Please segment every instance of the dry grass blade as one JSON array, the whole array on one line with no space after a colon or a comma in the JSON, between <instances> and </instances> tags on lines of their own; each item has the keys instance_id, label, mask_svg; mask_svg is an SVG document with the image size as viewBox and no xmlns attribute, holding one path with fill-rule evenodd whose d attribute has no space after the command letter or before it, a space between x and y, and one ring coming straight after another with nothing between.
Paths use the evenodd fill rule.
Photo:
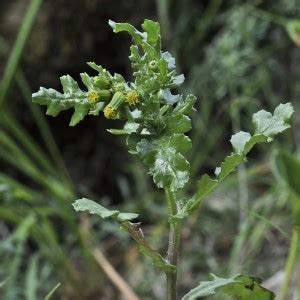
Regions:
<instances>
[{"instance_id":1,"label":"dry grass blade","mask_svg":"<svg viewBox=\"0 0 300 300\"><path fill-rule=\"evenodd\" d=\"M120 275L103 254L99 248L95 248L93 252L93 255L96 260L104 272L108 277L111 281L119 290L125 297L128 300L139 300L139 298L127 283Z\"/></svg>"}]
</instances>

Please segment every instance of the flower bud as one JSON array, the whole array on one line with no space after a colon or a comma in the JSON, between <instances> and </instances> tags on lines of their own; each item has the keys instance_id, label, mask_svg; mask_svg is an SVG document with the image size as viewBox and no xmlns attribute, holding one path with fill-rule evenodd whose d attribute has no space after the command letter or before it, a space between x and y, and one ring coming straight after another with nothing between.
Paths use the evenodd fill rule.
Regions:
<instances>
[{"instance_id":1,"label":"flower bud","mask_svg":"<svg viewBox=\"0 0 300 300\"><path fill-rule=\"evenodd\" d=\"M110 82L109 80L105 78L100 76L96 76L95 78L94 76L93 82L95 86L96 87L102 89L109 89L110 87Z\"/></svg>"},{"instance_id":2,"label":"flower bud","mask_svg":"<svg viewBox=\"0 0 300 300\"><path fill-rule=\"evenodd\" d=\"M104 108L103 113L104 111L104 116L108 119L112 119L116 118L118 114L117 111L118 109L121 105L124 102L125 98L124 94L120 92L116 92L113 97L109 104Z\"/></svg>"},{"instance_id":3,"label":"flower bud","mask_svg":"<svg viewBox=\"0 0 300 300\"><path fill-rule=\"evenodd\" d=\"M126 89L125 88L123 83L116 83L113 87L114 91L117 92L122 92Z\"/></svg>"},{"instance_id":4,"label":"flower bud","mask_svg":"<svg viewBox=\"0 0 300 300\"><path fill-rule=\"evenodd\" d=\"M113 109L109 106L106 106L103 111L105 118L110 119L115 119L117 116L117 111Z\"/></svg>"},{"instance_id":5,"label":"flower bud","mask_svg":"<svg viewBox=\"0 0 300 300\"><path fill-rule=\"evenodd\" d=\"M111 97L111 92L108 90L102 90L98 91L98 92L100 100L101 101L108 101Z\"/></svg>"},{"instance_id":6,"label":"flower bud","mask_svg":"<svg viewBox=\"0 0 300 300\"><path fill-rule=\"evenodd\" d=\"M87 98L90 103L93 104L98 102L99 100L99 95L97 91L91 91L89 92L88 93Z\"/></svg>"},{"instance_id":7,"label":"flower bud","mask_svg":"<svg viewBox=\"0 0 300 300\"><path fill-rule=\"evenodd\" d=\"M156 70L158 66L158 64L156 60L151 60L153 61L150 61L148 65L151 70Z\"/></svg>"}]
</instances>

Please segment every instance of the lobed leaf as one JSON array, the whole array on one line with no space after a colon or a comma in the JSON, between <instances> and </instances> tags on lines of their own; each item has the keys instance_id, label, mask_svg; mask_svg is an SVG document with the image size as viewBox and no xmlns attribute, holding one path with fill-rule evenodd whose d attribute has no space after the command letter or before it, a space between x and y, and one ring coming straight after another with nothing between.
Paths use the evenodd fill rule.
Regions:
<instances>
[{"instance_id":1,"label":"lobed leaf","mask_svg":"<svg viewBox=\"0 0 300 300\"><path fill-rule=\"evenodd\" d=\"M138 123L131 122L127 122L124 126L124 128L122 129L108 129L108 133L109 132L115 135L129 135L133 133L136 133L140 126Z\"/></svg>"},{"instance_id":2,"label":"lobed leaf","mask_svg":"<svg viewBox=\"0 0 300 300\"><path fill-rule=\"evenodd\" d=\"M77 83L71 76L67 75L60 78L63 89L63 94L53 89L45 89L42 86L38 92L33 94L32 97L33 102L43 105L47 105L47 114L53 116L57 116L61 111L71 109L69 108L74 108L74 112L69 126L74 126L80 121L88 114L90 109L93 109L93 106L88 102L87 97L87 92L82 91ZM91 81L87 74L82 75L85 81L86 86Z\"/></svg>"},{"instance_id":3,"label":"lobed leaf","mask_svg":"<svg viewBox=\"0 0 300 300\"><path fill-rule=\"evenodd\" d=\"M204 198L212 192L229 174L235 170L237 166L245 160L248 153L252 148L256 144L264 142L271 142L276 134L280 133L291 126L287 123L291 117L294 111L291 103L277 105L273 115L271 113L261 110L253 115L253 121L255 128L255 133L252 137L250 133L241 131L233 135L230 141L233 147L234 151L230 156L226 157L223 163L215 171L216 178L212 178L206 174L202 176L198 184L196 193L193 197L189 199L185 205L179 210L176 217L181 218L185 217L189 215L198 208Z\"/></svg>"},{"instance_id":4,"label":"lobed leaf","mask_svg":"<svg viewBox=\"0 0 300 300\"><path fill-rule=\"evenodd\" d=\"M103 219L112 218L120 222L131 220L132 220L138 217L138 214L132 213L122 213L117 210L110 210L102 206L94 201L84 198L76 200L76 201L72 204L75 210L78 211L87 211L91 214L95 214L99 216Z\"/></svg>"},{"instance_id":5,"label":"lobed leaf","mask_svg":"<svg viewBox=\"0 0 300 300\"><path fill-rule=\"evenodd\" d=\"M265 136L270 140L272 140L273 136L289 128L291 126L287 122L291 117L294 111L293 107L291 103L287 103L285 104L281 104L278 106L276 108L273 115L269 112L262 110L258 112L253 115L253 122L255 126L255 135L261 134Z\"/></svg>"},{"instance_id":6,"label":"lobed leaf","mask_svg":"<svg viewBox=\"0 0 300 300\"><path fill-rule=\"evenodd\" d=\"M221 278L211 274L213 280L201 282L198 286L187 293L181 300L192 300L201 298L207 296L215 295L220 293L243 300L250 300L254 299L259 300L271 300L275 298L275 295L270 291L261 286L261 280L253 277L241 275L237 275L229 279Z\"/></svg>"},{"instance_id":7,"label":"lobed leaf","mask_svg":"<svg viewBox=\"0 0 300 300\"><path fill-rule=\"evenodd\" d=\"M136 45L141 45L147 39L147 35L137 30L135 27L128 23L117 23L111 20L109 20L109 24L115 33L121 32L123 31L127 32L132 36L133 40Z\"/></svg>"},{"instance_id":8,"label":"lobed leaf","mask_svg":"<svg viewBox=\"0 0 300 300\"><path fill-rule=\"evenodd\" d=\"M191 148L191 142L189 138L182 134L173 134L170 136L165 136L161 138L151 140L143 139L138 143L136 148L138 153L149 168L150 173L153 177L154 181L159 188L164 188L169 187L171 191L175 191L183 187L189 178L189 164L183 155Z\"/></svg>"},{"instance_id":9,"label":"lobed leaf","mask_svg":"<svg viewBox=\"0 0 300 300\"><path fill-rule=\"evenodd\" d=\"M143 23L142 26L142 27L147 33L147 39L146 39L149 44L155 47L158 43L159 47L159 51L160 49L160 38L161 40L160 31L160 24L151 20L146 19Z\"/></svg>"}]
</instances>

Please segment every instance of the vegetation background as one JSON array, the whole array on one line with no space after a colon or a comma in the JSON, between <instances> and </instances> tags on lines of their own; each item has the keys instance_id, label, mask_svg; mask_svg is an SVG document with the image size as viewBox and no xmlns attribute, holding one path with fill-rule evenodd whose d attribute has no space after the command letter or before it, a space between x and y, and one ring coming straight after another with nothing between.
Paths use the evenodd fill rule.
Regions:
<instances>
[{"instance_id":1,"label":"vegetation background","mask_svg":"<svg viewBox=\"0 0 300 300\"><path fill-rule=\"evenodd\" d=\"M0 69L1 73L0 100L0 298L7 300L24 299L31 300L40 299L60 281L55 298L67 300L123 299L124 295L115 285L116 274L104 269L112 264L117 272L142 299L162 299L164 292L162 276L149 261L140 255L136 246L125 233L115 234L116 225L76 215L70 203L80 196L86 196L122 210L139 213L146 233L153 244L162 249L166 249L167 239L166 213L161 193L156 190L144 167L127 153L124 141L107 133L108 123L102 118L91 117L73 128L68 127L69 111L56 118L47 117L39 107L31 103L31 93L43 85L60 90L59 76L68 74L79 80L79 73L87 70L86 61L93 61L130 79L131 70L128 61L130 39L125 34L116 36L107 24L109 19L139 26L145 18L157 20L161 23L164 49L176 56L178 69L185 74L184 92L192 92L198 97L197 110L193 116L193 149L190 154L192 180L184 192L191 193L200 174L212 171L230 151L229 139L232 132L249 129L252 114L262 108L272 111L278 103L292 101L297 112L300 105L300 30L291 30L291 22L300 18L300 0L268 1L180 0L134 1L84 0L69 1L16 0L0 2ZM285 265L292 226L289 190L274 175L277 155L283 149L295 154L300 148L299 117L296 113L293 128L270 147L262 145L253 152L246 167L242 166L206 201L200 213L190 219L183 234L182 264L179 275L181 294L208 277L209 271L223 277L240 272L260 277L276 291L277 279ZM95 249L100 249L105 258L95 259Z\"/></svg>"}]
</instances>

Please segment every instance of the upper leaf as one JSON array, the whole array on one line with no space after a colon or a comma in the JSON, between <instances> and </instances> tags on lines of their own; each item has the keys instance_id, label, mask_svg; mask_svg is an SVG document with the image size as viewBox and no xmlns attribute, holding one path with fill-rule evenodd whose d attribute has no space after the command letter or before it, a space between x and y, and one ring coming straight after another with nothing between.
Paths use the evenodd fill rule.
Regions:
<instances>
[{"instance_id":1,"label":"upper leaf","mask_svg":"<svg viewBox=\"0 0 300 300\"><path fill-rule=\"evenodd\" d=\"M132 37L134 41L135 44L139 45L143 43L143 41L146 41L147 37L147 35L137 30L135 27L128 23L117 23L111 20L109 20L109 24L115 33L116 33L124 31L128 32Z\"/></svg>"},{"instance_id":2,"label":"upper leaf","mask_svg":"<svg viewBox=\"0 0 300 300\"><path fill-rule=\"evenodd\" d=\"M142 25L142 27L147 33L147 42L154 47L158 45L158 50L160 50L160 38L161 40L160 31L160 26L158 22L155 22L151 20L146 19Z\"/></svg>"},{"instance_id":3,"label":"upper leaf","mask_svg":"<svg viewBox=\"0 0 300 300\"><path fill-rule=\"evenodd\" d=\"M201 298L207 296L214 295L220 293L243 300L271 300L275 298L274 294L260 285L261 281L257 278L242 275L238 275L228 279L218 277L212 274L211 275L213 280L201 282L197 287L193 289L182 298L182 300L192 300Z\"/></svg>"},{"instance_id":4,"label":"upper leaf","mask_svg":"<svg viewBox=\"0 0 300 300\"><path fill-rule=\"evenodd\" d=\"M172 135L157 139L149 140L143 139L138 143L136 148L138 153L149 168L150 174L152 174L154 181L159 188L170 188L173 192L183 187L189 178L189 164L183 155L191 148L191 142L189 138L182 134L172 134Z\"/></svg>"},{"instance_id":5,"label":"upper leaf","mask_svg":"<svg viewBox=\"0 0 300 300\"><path fill-rule=\"evenodd\" d=\"M46 114L53 116L57 116L61 111L71 109L69 108L74 108L74 112L69 126L74 126L80 121L91 111L102 105L103 102L95 103L93 104L88 101L88 92L83 91L79 88L78 84L71 76L67 75L60 78L63 89L63 94L53 89L46 89L41 87L39 91L33 94L32 97L33 102L43 105L47 105L48 108ZM82 78L86 86L88 86L90 90L92 89L91 80L86 73Z\"/></svg>"},{"instance_id":6,"label":"upper leaf","mask_svg":"<svg viewBox=\"0 0 300 300\"><path fill-rule=\"evenodd\" d=\"M111 218L115 219L120 222L136 219L138 216L138 214L132 213L122 213L117 210L110 210L91 200L84 198L76 200L72 205L76 211L87 211L91 214L95 214L101 217L102 219Z\"/></svg>"},{"instance_id":7,"label":"upper leaf","mask_svg":"<svg viewBox=\"0 0 300 300\"><path fill-rule=\"evenodd\" d=\"M255 126L255 134L262 134L272 140L273 136L285 130L291 126L287 122L291 117L294 111L293 107L290 102L285 104L280 104L275 110L273 115L269 112L262 110L258 112L253 115L253 122Z\"/></svg>"},{"instance_id":8,"label":"upper leaf","mask_svg":"<svg viewBox=\"0 0 300 300\"><path fill-rule=\"evenodd\" d=\"M256 143L271 142L274 136L290 127L291 126L287 123L291 117L294 111L290 102L285 104L280 104L275 110L273 115L270 113L262 110L253 115L253 122L255 126L255 133L252 137L250 133L241 131L232 136L230 141L233 147L234 152L230 156L226 157L224 162L215 171L216 178L212 178L206 174L199 181L195 195L187 201L183 207L179 209L177 216L179 219L189 215L198 208L204 198L214 190L229 174L235 170L237 166L245 160L248 153Z\"/></svg>"}]
</instances>

